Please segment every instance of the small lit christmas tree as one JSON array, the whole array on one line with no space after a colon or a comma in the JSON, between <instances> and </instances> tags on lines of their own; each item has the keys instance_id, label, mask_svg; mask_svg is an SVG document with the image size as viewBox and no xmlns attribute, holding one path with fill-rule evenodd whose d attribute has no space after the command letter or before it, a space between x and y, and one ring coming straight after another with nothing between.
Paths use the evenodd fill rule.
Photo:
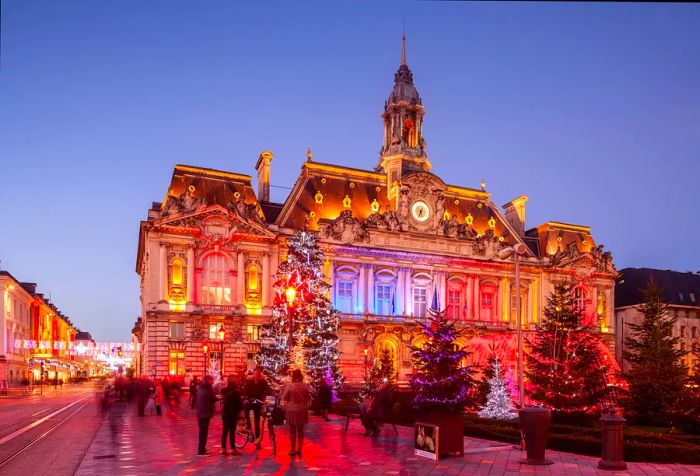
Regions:
<instances>
[{"instance_id":1,"label":"small lit christmas tree","mask_svg":"<svg viewBox=\"0 0 700 476\"><path fill-rule=\"evenodd\" d=\"M210 359L210 366L207 373L212 376L214 380L213 385L214 388L218 387L222 385L222 381L221 374L218 363L215 359Z\"/></svg>"},{"instance_id":2,"label":"small lit christmas tree","mask_svg":"<svg viewBox=\"0 0 700 476\"><path fill-rule=\"evenodd\" d=\"M490 388L488 393L486 403L478 413L479 417L491 419L512 419L517 417L511 410L511 397L507 388L506 383L502 376L502 369L500 359L495 355L491 362L490 371L491 377L487 380Z\"/></svg>"},{"instance_id":3,"label":"small lit christmas tree","mask_svg":"<svg viewBox=\"0 0 700 476\"><path fill-rule=\"evenodd\" d=\"M260 363L266 374L275 382L279 382L287 375L290 368L301 366L315 391L321 379L328 379L334 388L338 388L344 380L337 364L340 353L337 348L339 321L339 313L332 306L330 298L330 288L323 271L323 253L318 243L317 236L306 229L289 238L287 260L280 264L274 286L275 294L272 317L262 328L261 337L262 341ZM290 320L292 324L293 349L290 353Z\"/></svg>"},{"instance_id":4,"label":"small lit christmas tree","mask_svg":"<svg viewBox=\"0 0 700 476\"><path fill-rule=\"evenodd\" d=\"M593 329L583 324L583 311L576 306L571 286L563 283L556 285L544 310L544 318L537 326L534 338L530 343L532 349L527 358L528 365L525 372L528 379L536 388L529 394L533 400L552 409L568 412L593 412L611 392L606 383L608 368L600 354L600 342L598 337L593 334Z\"/></svg>"},{"instance_id":5,"label":"small lit christmas tree","mask_svg":"<svg viewBox=\"0 0 700 476\"><path fill-rule=\"evenodd\" d=\"M372 397L383 383L388 383L394 388L397 378L397 374L394 368L394 357L392 353L388 348L384 348L380 353L379 361L373 362L372 368L366 373L363 387L360 391L359 398L360 403L367 396Z\"/></svg>"},{"instance_id":6,"label":"small lit christmas tree","mask_svg":"<svg viewBox=\"0 0 700 476\"><path fill-rule=\"evenodd\" d=\"M412 347L413 363L415 370L410 379L410 384L415 393L414 404L420 411L452 413L461 413L469 401L469 390L473 384L472 371L469 367L460 365L469 354L466 350L458 348L456 344L460 333L451 322L446 319L444 311L436 310L437 306L435 302L433 308L429 310L431 317L431 322L424 327L423 332L426 340L423 346Z\"/></svg>"}]
</instances>

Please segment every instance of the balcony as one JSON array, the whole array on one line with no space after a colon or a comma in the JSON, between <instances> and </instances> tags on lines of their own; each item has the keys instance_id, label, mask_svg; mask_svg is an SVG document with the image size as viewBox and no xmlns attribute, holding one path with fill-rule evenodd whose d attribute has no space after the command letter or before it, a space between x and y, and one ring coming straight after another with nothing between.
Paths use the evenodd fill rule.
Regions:
<instances>
[{"instance_id":1,"label":"balcony","mask_svg":"<svg viewBox=\"0 0 700 476\"><path fill-rule=\"evenodd\" d=\"M341 322L383 323L408 324L424 324L429 322L430 317L420 317L396 315L357 314L356 314L342 313L340 318ZM491 330L514 331L515 329L510 322L500 321L491 321L465 320L459 319L457 320L450 320L459 328L465 328ZM529 328L525 324L524 329Z\"/></svg>"},{"instance_id":2,"label":"balcony","mask_svg":"<svg viewBox=\"0 0 700 476\"><path fill-rule=\"evenodd\" d=\"M203 304L199 304L195 306L195 310L207 315L230 315L235 313L238 314L243 306L239 305L221 305Z\"/></svg>"}]
</instances>

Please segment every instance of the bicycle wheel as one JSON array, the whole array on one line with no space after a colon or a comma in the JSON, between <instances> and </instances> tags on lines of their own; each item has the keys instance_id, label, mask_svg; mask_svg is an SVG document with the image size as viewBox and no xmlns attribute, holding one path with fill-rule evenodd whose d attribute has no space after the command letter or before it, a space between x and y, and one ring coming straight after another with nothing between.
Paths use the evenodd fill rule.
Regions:
<instances>
[{"instance_id":1,"label":"bicycle wheel","mask_svg":"<svg viewBox=\"0 0 700 476\"><path fill-rule=\"evenodd\" d=\"M243 449L246 445L252 438L252 433L246 427L245 421L240 421L240 419L235 432L235 444L236 448Z\"/></svg>"}]
</instances>

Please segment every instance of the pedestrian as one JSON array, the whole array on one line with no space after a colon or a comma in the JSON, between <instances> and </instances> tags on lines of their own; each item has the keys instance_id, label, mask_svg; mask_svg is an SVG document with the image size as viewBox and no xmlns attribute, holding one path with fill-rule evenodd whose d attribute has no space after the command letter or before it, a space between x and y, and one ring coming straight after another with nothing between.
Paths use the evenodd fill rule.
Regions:
<instances>
[{"instance_id":1,"label":"pedestrian","mask_svg":"<svg viewBox=\"0 0 700 476\"><path fill-rule=\"evenodd\" d=\"M194 409L195 405L196 398L196 394L197 386L199 385L198 378L197 376L193 376L190 382L189 389L189 403L191 408Z\"/></svg>"},{"instance_id":2,"label":"pedestrian","mask_svg":"<svg viewBox=\"0 0 700 476\"><path fill-rule=\"evenodd\" d=\"M156 412L157 416L161 416L162 412L162 406L165 399L165 395L162 383L159 378L155 383L155 391L154 400Z\"/></svg>"},{"instance_id":3,"label":"pedestrian","mask_svg":"<svg viewBox=\"0 0 700 476\"><path fill-rule=\"evenodd\" d=\"M392 394L391 386L388 382L384 382L373 399L368 412L370 422L368 430L370 430L369 436L375 437L379 435L381 423L391 416L393 395Z\"/></svg>"},{"instance_id":4,"label":"pedestrian","mask_svg":"<svg viewBox=\"0 0 700 476\"><path fill-rule=\"evenodd\" d=\"M145 417L145 409L149 393L150 395L150 380L146 377L140 378L142 379L134 381L134 389L136 398L138 417Z\"/></svg>"},{"instance_id":5,"label":"pedestrian","mask_svg":"<svg viewBox=\"0 0 700 476\"><path fill-rule=\"evenodd\" d=\"M195 403L199 429L198 456L204 456L212 454L206 450L206 446L210 421L214 414L216 398L212 387L213 379L212 375L206 375L196 391L196 403Z\"/></svg>"},{"instance_id":6,"label":"pedestrian","mask_svg":"<svg viewBox=\"0 0 700 476\"><path fill-rule=\"evenodd\" d=\"M242 398L236 387L233 376L229 375L227 385L223 390L223 406L222 415L223 427L221 440L222 454L223 456L240 454L235 445L235 437L239 415L242 408ZM227 452L227 434L229 438L231 451Z\"/></svg>"},{"instance_id":7,"label":"pedestrian","mask_svg":"<svg viewBox=\"0 0 700 476\"><path fill-rule=\"evenodd\" d=\"M370 415L370 410L372 403L373 398L371 394L367 393L362 400L360 407L360 420L362 424L365 429L364 436L369 436L375 429L373 419Z\"/></svg>"},{"instance_id":8,"label":"pedestrian","mask_svg":"<svg viewBox=\"0 0 700 476\"><path fill-rule=\"evenodd\" d=\"M331 409L332 405L332 388L329 384L327 379L324 378L319 381L318 394L320 410L320 416L326 421L330 421L328 414Z\"/></svg>"},{"instance_id":9,"label":"pedestrian","mask_svg":"<svg viewBox=\"0 0 700 476\"><path fill-rule=\"evenodd\" d=\"M292 371L292 381L287 384L282 392L281 399L287 401L287 419L290 429L290 456L302 456L302 448L304 436L304 426L308 421L308 405L310 396L309 387L303 381L302 372L298 369Z\"/></svg>"},{"instance_id":10,"label":"pedestrian","mask_svg":"<svg viewBox=\"0 0 700 476\"><path fill-rule=\"evenodd\" d=\"M244 392L247 399L244 406L244 410L246 421L246 426L250 431L251 425L249 413L252 408L254 417L254 430L255 438L257 442L256 446L257 450L261 448L260 428L261 418L262 404L265 400L265 396L269 393L269 386L262 372L262 368L258 366L255 370L254 376L246 381Z\"/></svg>"}]
</instances>

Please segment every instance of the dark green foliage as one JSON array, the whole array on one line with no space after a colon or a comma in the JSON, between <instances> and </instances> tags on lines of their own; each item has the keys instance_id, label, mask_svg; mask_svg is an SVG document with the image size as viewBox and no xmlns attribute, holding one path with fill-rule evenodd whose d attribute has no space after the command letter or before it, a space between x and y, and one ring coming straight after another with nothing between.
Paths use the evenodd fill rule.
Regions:
<instances>
[{"instance_id":1,"label":"dark green foliage","mask_svg":"<svg viewBox=\"0 0 700 476\"><path fill-rule=\"evenodd\" d=\"M385 348L380 352L379 359L372 362L372 366L366 373L363 387L359 395L360 401L367 396L372 397L383 383L388 383L395 388L397 378L397 374L394 367L394 357L389 349Z\"/></svg>"},{"instance_id":2,"label":"dark green foliage","mask_svg":"<svg viewBox=\"0 0 700 476\"><path fill-rule=\"evenodd\" d=\"M530 394L531 398L542 405L561 411L572 412L578 411L592 412L607 399L610 393L606 380L607 368L600 356L600 339L592 333L593 329L583 325L582 311L575 306L572 288L566 284L558 284L548 298L542 322L538 324L535 336L530 343L531 351L527 358L526 376L536 388Z\"/></svg>"},{"instance_id":3,"label":"dark green foliage","mask_svg":"<svg viewBox=\"0 0 700 476\"><path fill-rule=\"evenodd\" d=\"M642 293L644 302L636 308L644 317L640 324L629 323L631 334L625 341L624 359L629 363L629 371L624 375L630 387L625 403L626 410L640 423L665 425L672 422L687 381L687 369L682 360L684 352L679 349L679 338L673 336L673 328L678 318L672 317L668 311L668 306L662 302L662 292L654 281L650 281Z\"/></svg>"},{"instance_id":4,"label":"dark green foliage","mask_svg":"<svg viewBox=\"0 0 700 476\"><path fill-rule=\"evenodd\" d=\"M469 354L466 350L457 348L456 343L460 333L453 324L446 319L444 311L438 311L430 309L431 319L429 324L424 326L423 332L425 337L425 342L422 347L412 347L412 355L415 371L410 378L410 384L415 393L414 403L419 410L455 413L461 413L470 400L469 391L473 384L472 371L469 367L461 365Z\"/></svg>"}]
</instances>

